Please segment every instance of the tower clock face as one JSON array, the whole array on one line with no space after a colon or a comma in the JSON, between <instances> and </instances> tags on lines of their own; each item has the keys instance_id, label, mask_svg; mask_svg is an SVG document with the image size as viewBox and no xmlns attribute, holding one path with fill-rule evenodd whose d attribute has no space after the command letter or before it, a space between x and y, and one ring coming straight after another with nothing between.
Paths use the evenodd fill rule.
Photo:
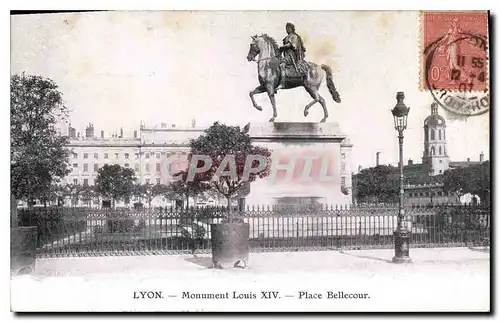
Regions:
<instances>
[{"instance_id":1,"label":"tower clock face","mask_svg":"<svg viewBox=\"0 0 500 322\"><path fill-rule=\"evenodd\" d=\"M438 120L438 124L441 125L443 123L442 120Z\"/></svg>"}]
</instances>

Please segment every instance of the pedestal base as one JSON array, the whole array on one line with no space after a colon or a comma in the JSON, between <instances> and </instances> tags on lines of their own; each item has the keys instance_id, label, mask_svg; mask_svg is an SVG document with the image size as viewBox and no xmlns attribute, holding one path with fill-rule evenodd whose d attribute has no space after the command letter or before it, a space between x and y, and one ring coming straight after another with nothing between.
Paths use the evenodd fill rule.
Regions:
<instances>
[{"instance_id":1,"label":"pedestal base","mask_svg":"<svg viewBox=\"0 0 500 322\"><path fill-rule=\"evenodd\" d=\"M34 274L35 270L36 257L37 235L38 227L34 226L25 227L11 228L11 275L16 276L14 275Z\"/></svg>"},{"instance_id":2,"label":"pedestal base","mask_svg":"<svg viewBox=\"0 0 500 322\"><path fill-rule=\"evenodd\" d=\"M342 143L348 137L341 132L338 123L277 122L271 123L249 123L248 132L254 144L266 147L272 151L272 164L269 176L251 183L250 192L246 199L246 205L278 206L283 205L289 206L294 205L306 206L323 204L334 205L346 205L352 203L352 198L347 189L342 190L342 186L350 185L347 166L348 162L348 153L342 150Z\"/></svg>"},{"instance_id":3,"label":"pedestal base","mask_svg":"<svg viewBox=\"0 0 500 322\"><path fill-rule=\"evenodd\" d=\"M398 257L394 256L392 260L393 263L412 263L412 259L409 257Z\"/></svg>"},{"instance_id":4,"label":"pedestal base","mask_svg":"<svg viewBox=\"0 0 500 322\"><path fill-rule=\"evenodd\" d=\"M410 236L411 232L407 230L396 230L394 233L395 255L392 259L393 263L411 263L412 261L409 256L409 252Z\"/></svg>"}]
</instances>

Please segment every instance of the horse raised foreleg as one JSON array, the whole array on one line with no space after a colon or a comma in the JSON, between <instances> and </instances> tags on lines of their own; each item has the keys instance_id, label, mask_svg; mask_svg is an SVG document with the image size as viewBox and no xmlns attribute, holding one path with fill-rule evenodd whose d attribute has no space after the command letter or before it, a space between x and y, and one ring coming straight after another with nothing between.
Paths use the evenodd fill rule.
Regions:
<instances>
[{"instance_id":1,"label":"horse raised foreleg","mask_svg":"<svg viewBox=\"0 0 500 322\"><path fill-rule=\"evenodd\" d=\"M253 105L257 110L262 111L262 109L255 101L254 97L252 97L256 94L259 94L265 92L266 90L267 89L263 86L261 85L257 87L252 91L250 91L249 95L251 99Z\"/></svg>"},{"instance_id":2,"label":"horse raised foreleg","mask_svg":"<svg viewBox=\"0 0 500 322\"><path fill-rule=\"evenodd\" d=\"M267 92L272 105L273 111L273 116L270 120L269 118L269 122L274 122L274 121L277 116L276 104L275 99L275 89L273 85L268 84L266 87Z\"/></svg>"}]
</instances>

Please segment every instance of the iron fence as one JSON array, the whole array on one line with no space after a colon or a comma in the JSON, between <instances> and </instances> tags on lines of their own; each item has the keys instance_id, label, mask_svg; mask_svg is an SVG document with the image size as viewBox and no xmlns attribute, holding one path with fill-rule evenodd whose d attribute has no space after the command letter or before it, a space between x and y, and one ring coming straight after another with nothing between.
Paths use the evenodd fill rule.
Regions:
<instances>
[{"instance_id":1,"label":"iron fence","mask_svg":"<svg viewBox=\"0 0 500 322\"><path fill-rule=\"evenodd\" d=\"M209 207L200 207L182 210L172 208L135 210L127 209L108 209L55 207L19 210L19 225L24 226L38 226L38 256L79 256L177 253L210 252L210 223L222 223L227 213L227 208ZM250 251L290 251L344 249L393 248L393 233L397 226L398 207L353 207L321 206L317 207L252 207L233 213L238 220L250 224ZM490 241L490 207L471 206L441 205L442 206L410 207L405 208L411 228L411 247L440 247L482 245Z\"/></svg>"}]
</instances>

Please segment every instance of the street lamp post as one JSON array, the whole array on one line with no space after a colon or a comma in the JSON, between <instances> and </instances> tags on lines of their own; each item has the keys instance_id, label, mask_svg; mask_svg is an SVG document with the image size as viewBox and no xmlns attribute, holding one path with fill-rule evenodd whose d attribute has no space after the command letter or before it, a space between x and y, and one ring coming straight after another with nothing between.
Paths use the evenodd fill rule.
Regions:
<instances>
[{"instance_id":1,"label":"street lamp post","mask_svg":"<svg viewBox=\"0 0 500 322\"><path fill-rule=\"evenodd\" d=\"M400 183L399 200L399 208L397 220L397 228L394 233L395 251L395 255L393 258L393 263L410 263L411 259L409 256L409 247L410 235L411 233L408 228L408 223L405 216L404 205L404 185L403 162L403 132L407 126L407 118L410 108L404 104L404 92L398 92L396 97L397 103L392 112L394 120L394 125L397 132L398 130L399 148Z\"/></svg>"}]
</instances>

